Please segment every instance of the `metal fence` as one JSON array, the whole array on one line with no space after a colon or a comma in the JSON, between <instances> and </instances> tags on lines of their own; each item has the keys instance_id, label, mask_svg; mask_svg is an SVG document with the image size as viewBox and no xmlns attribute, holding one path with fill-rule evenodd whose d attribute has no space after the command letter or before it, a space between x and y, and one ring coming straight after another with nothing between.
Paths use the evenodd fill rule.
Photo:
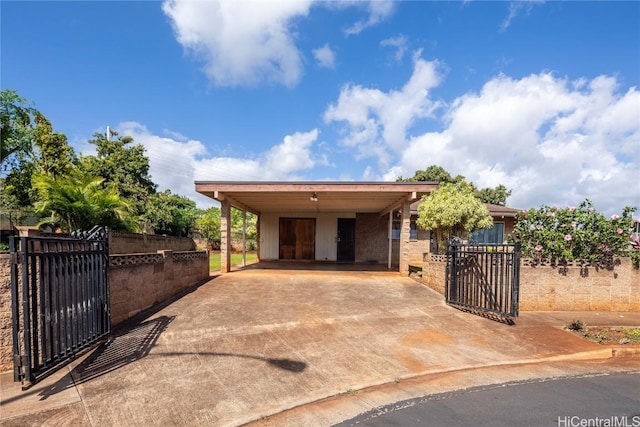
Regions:
<instances>
[{"instance_id":1,"label":"metal fence","mask_svg":"<svg viewBox=\"0 0 640 427\"><path fill-rule=\"evenodd\" d=\"M106 229L94 229L89 232L80 232L69 238L51 237L10 237L11 267L14 374L14 381L22 381L24 387L28 387L57 366L71 359L79 352L97 341L110 332L109 288L108 283L108 237Z\"/></svg>"},{"instance_id":2,"label":"metal fence","mask_svg":"<svg viewBox=\"0 0 640 427\"><path fill-rule=\"evenodd\" d=\"M465 245L457 243L448 243L447 248L447 268L445 294L447 303L457 307L475 312L494 315L503 318L518 317L520 264L520 245L497 245L493 244L471 245Z\"/></svg>"}]
</instances>

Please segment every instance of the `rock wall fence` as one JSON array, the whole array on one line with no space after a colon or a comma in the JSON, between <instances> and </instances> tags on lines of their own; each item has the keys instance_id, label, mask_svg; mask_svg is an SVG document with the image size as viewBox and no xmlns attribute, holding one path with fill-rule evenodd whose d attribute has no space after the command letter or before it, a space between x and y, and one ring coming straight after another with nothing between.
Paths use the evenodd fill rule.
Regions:
<instances>
[{"instance_id":1,"label":"rock wall fence","mask_svg":"<svg viewBox=\"0 0 640 427\"><path fill-rule=\"evenodd\" d=\"M207 251L186 251L158 250L157 252L129 254L110 255L109 280L110 289L111 321L114 326L153 306L158 304L183 291L209 278L209 259ZM0 373L13 369L10 255L3 252L0 256Z\"/></svg>"},{"instance_id":2,"label":"rock wall fence","mask_svg":"<svg viewBox=\"0 0 640 427\"><path fill-rule=\"evenodd\" d=\"M520 269L520 311L640 311L640 270L633 268L630 258L622 258L610 269L572 262L565 265L554 265L550 262L534 262L529 259L522 259ZM446 268L446 256L425 253L423 261L422 283L443 295L445 290Z\"/></svg>"}]
</instances>

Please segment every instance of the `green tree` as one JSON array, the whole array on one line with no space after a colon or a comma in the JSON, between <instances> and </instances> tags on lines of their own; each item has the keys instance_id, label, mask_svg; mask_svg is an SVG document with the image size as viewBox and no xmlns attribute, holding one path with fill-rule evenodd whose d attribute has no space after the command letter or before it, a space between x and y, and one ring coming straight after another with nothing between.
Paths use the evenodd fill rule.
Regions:
<instances>
[{"instance_id":1,"label":"green tree","mask_svg":"<svg viewBox=\"0 0 640 427\"><path fill-rule=\"evenodd\" d=\"M396 181L405 181L436 182L440 184L451 183L455 184L460 183L466 183L472 187L476 197L485 203L500 205L504 206L508 197L512 194L512 190L508 189L501 184L493 188L488 187L479 190L473 183L468 182L464 176L458 175L454 177L442 167L437 165L431 165L424 170L417 170L412 178L406 178L399 177Z\"/></svg>"},{"instance_id":2,"label":"green tree","mask_svg":"<svg viewBox=\"0 0 640 427\"><path fill-rule=\"evenodd\" d=\"M38 174L47 174L55 177L70 174L77 163L77 158L72 148L68 145L66 137L60 133L54 133L50 122L42 113L27 105L27 102L14 91L2 91L2 145L3 169L4 177L0 179L1 195L0 207L6 210L14 212L22 212L29 211L36 200L37 194L32 185L33 177Z\"/></svg>"},{"instance_id":3,"label":"green tree","mask_svg":"<svg viewBox=\"0 0 640 427\"><path fill-rule=\"evenodd\" d=\"M72 147L68 145L66 136L61 133L53 132L52 123L43 115L39 113L35 115L34 145L37 150L37 155L34 159L37 171L55 177L69 175L78 163L78 159Z\"/></svg>"},{"instance_id":4,"label":"green tree","mask_svg":"<svg viewBox=\"0 0 640 427\"><path fill-rule=\"evenodd\" d=\"M89 229L96 225L107 226L114 229L120 229L132 231L136 231L136 223L130 214L130 204L123 200L114 189L103 189L102 184L103 179L85 175L69 175L55 178L50 175L42 174L34 177L34 186L39 195L39 199L35 204L35 210L39 214L47 217L39 225L47 224L54 227L58 227L63 231L68 232L80 229Z\"/></svg>"},{"instance_id":5,"label":"green tree","mask_svg":"<svg viewBox=\"0 0 640 427\"><path fill-rule=\"evenodd\" d=\"M135 214L141 217L144 212L147 199L156 192L157 185L153 182L149 173L149 160L145 153L145 148L141 145L133 145L134 139L128 136L119 136L114 132L110 133L118 137L111 141L106 134L94 133L94 139L87 142L96 146L96 155L82 156L81 161L81 167L85 172L104 179L104 186L113 186L123 199L130 201L133 205Z\"/></svg>"},{"instance_id":6,"label":"green tree","mask_svg":"<svg viewBox=\"0 0 640 427\"><path fill-rule=\"evenodd\" d=\"M487 203L504 206L508 197L512 194L512 190L506 188L504 185L501 184L493 188L485 188L480 190L476 190L476 195L479 199L485 203Z\"/></svg>"},{"instance_id":7,"label":"green tree","mask_svg":"<svg viewBox=\"0 0 640 427\"><path fill-rule=\"evenodd\" d=\"M401 177L397 181L413 181L426 182L449 183L467 182L466 181L465 177L461 175L457 175L456 177L452 177L451 174L442 167L437 165L431 165L424 170L417 170L412 178L405 179Z\"/></svg>"},{"instance_id":8,"label":"green tree","mask_svg":"<svg viewBox=\"0 0 640 427\"><path fill-rule=\"evenodd\" d=\"M144 213L141 217L146 227L152 227L157 234L164 234L176 236L187 236L194 227L198 216L198 211L194 202L187 198L173 193L169 190L151 195L147 201Z\"/></svg>"},{"instance_id":9,"label":"green tree","mask_svg":"<svg viewBox=\"0 0 640 427\"><path fill-rule=\"evenodd\" d=\"M417 224L421 229L430 230L435 234L434 238L437 252L444 250L446 240L454 237L467 238L469 234L475 231L491 227L493 225L493 221L484 203L475 196L474 188L470 184L462 183L448 183L443 184L427 196L424 196L418 208L418 215Z\"/></svg>"},{"instance_id":10,"label":"green tree","mask_svg":"<svg viewBox=\"0 0 640 427\"><path fill-rule=\"evenodd\" d=\"M231 228L232 240L242 240L243 224L243 218L242 211L234 208L235 209L231 209L231 215L232 223ZM245 238L250 243L255 241L257 237L257 230L256 226L257 222L257 217L253 214L247 211L246 216L246 233ZM253 244L248 246L254 246Z\"/></svg>"},{"instance_id":11,"label":"green tree","mask_svg":"<svg viewBox=\"0 0 640 427\"><path fill-rule=\"evenodd\" d=\"M196 220L195 226L202 236L210 246L214 241L220 240L220 209L216 207L212 207L203 211L201 214Z\"/></svg>"},{"instance_id":12,"label":"green tree","mask_svg":"<svg viewBox=\"0 0 640 427\"><path fill-rule=\"evenodd\" d=\"M34 119L38 111L29 104L27 100L19 96L15 90L2 90L0 93L0 163L3 171L8 170L13 163L20 161L22 157L31 155L33 135L35 126Z\"/></svg>"}]
</instances>

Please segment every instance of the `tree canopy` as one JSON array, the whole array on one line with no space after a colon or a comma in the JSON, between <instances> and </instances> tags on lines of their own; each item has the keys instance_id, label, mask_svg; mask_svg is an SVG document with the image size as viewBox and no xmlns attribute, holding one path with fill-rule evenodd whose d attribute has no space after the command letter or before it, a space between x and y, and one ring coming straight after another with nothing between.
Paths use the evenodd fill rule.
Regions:
<instances>
[{"instance_id":1,"label":"tree canopy","mask_svg":"<svg viewBox=\"0 0 640 427\"><path fill-rule=\"evenodd\" d=\"M150 165L143 146L135 143L130 136L118 137L117 133L111 132L115 139L108 138L106 134L96 133L90 143L96 147L96 154L78 157L63 134L55 132L51 122L15 91L3 90L1 94L0 117L2 141L0 187L0 208L13 212L13 218L33 212L45 217L42 222L69 232L73 229L105 225L111 228L132 231L140 230L142 224L147 224L163 234L186 235L193 228L199 212L193 201L168 191L156 194L156 186L149 173Z\"/></svg>"},{"instance_id":2,"label":"tree canopy","mask_svg":"<svg viewBox=\"0 0 640 427\"><path fill-rule=\"evenodd\" d=\"M145 207L145 211L141 216L146 228L152 228L158 234L165 234L177 236L187 236L195 224L198 213L195 202L185 197L176 194L172 194L170 190L167 190L150 195L146 202Z\"/></svg>"},{"instance_id":3,"label":"tree canopy","mask_svg":"<svg viewBox=\"0 0 640 427\"><path fill-rule=\"evenodd\" d=\"M148 158L145 154L145 149L142 145L134 144L133 138L126 136L120 136L115 132L110 132L117 139L111 140L106 134L94 133L94 139L87 141L91 144L96 146L96 155L81 156L81 168L87 173L104 178L104 186L113 186L122 197L132 202L137 215L142 215L145 210L145 205L150 196L156 192L157 185L153 182L149 172L150 167Z\"/></svg>"},{"instance_id":4,"label":"tree canopy","mask_svg":"<svg viewBox=\"0 0 640 427\"><path fill-rule=\"evenodd\" d=\"M9 168L9 164L20 160L22 157L31 153L33 136L35 126L34 122L35 116L40 113L29 104L27 100L19 96L15 90L2 90L0 93L0 165L2 165L2 170L5 171Z\"/></svg>"},{"instance_id":5,"label":"tree canopy","mask_svg":"<svg viewBox=\"0 0 640 427\"><path fill-rule=\"evenodd\" d=\"M418 218L416 222L419 227L435 233L436 251L443 250L446 240L454 237L465 238L472 232L491 227L493 221L484 203L475 196L474 188L464 181L457 183L445 183L441 185L429 195L424 197L418 208Z\"/></svg>"},{"instance_id":6,"label":"tree canopy","mask_svg":"<svg viewBox=\"0 0 640 427\"><path fill-rule=\"evenodd\" d=\"M89 229L96 225L102 225L117 229L136 229L136 223L130 212L130 204L123 200L113 188L105 189L101 186L103 179L90 176L70 175L55 178L50 175L42 174L34 177L34 186L40 196L35 204L35 212L46 217L39 225L47 224L66 232L70 232L78 229Z\"/></svg>"},{"instance_id":7,"label":"tree canopy","mask_svg":"<svg viewBox=\"0 0 640 427\"><path fill-rule=\"evenodd\" d=\"M493 188L488 187L479 190L473 183L468 182L464 176L458 175L454 177L442 167L437 165L431 165L424 170L417 170L412 178L406 178L399 177L398 181L423 181L435 182L442 184L453 183L451 184L465 183L471 186L475 196L483 202L493 204L505 206L507 198L512 194L512 190L508 189L501 184Z\"/></svg>"}]
</instances>

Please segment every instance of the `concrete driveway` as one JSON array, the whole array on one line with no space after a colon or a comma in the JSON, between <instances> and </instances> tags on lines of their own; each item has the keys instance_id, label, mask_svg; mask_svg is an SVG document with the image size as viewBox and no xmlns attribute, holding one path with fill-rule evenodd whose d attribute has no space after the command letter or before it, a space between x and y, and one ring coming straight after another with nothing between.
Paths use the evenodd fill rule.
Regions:
<instances>
[{"instance_id":1,"label":"concrete driveway","mask_svg":"<svg viewBox=\"0 0 640 427\"><path fill-rule=\"evenodd\" d=\"M522 318L512 327L446 307L441 296L410 278L400 277L397 272L306 270L314 265L297 264L294 270L251 268L217 277L114 333L114 339L23 393L7 373L2 375L1 423L6 426L56 424L105 426L174 425L238 425L319 399L383 383L398 382L419 375L479 367L551 360L566 357L607 357L607 350L562 331L547 317Z\"/></svg>"}]
</instances>

